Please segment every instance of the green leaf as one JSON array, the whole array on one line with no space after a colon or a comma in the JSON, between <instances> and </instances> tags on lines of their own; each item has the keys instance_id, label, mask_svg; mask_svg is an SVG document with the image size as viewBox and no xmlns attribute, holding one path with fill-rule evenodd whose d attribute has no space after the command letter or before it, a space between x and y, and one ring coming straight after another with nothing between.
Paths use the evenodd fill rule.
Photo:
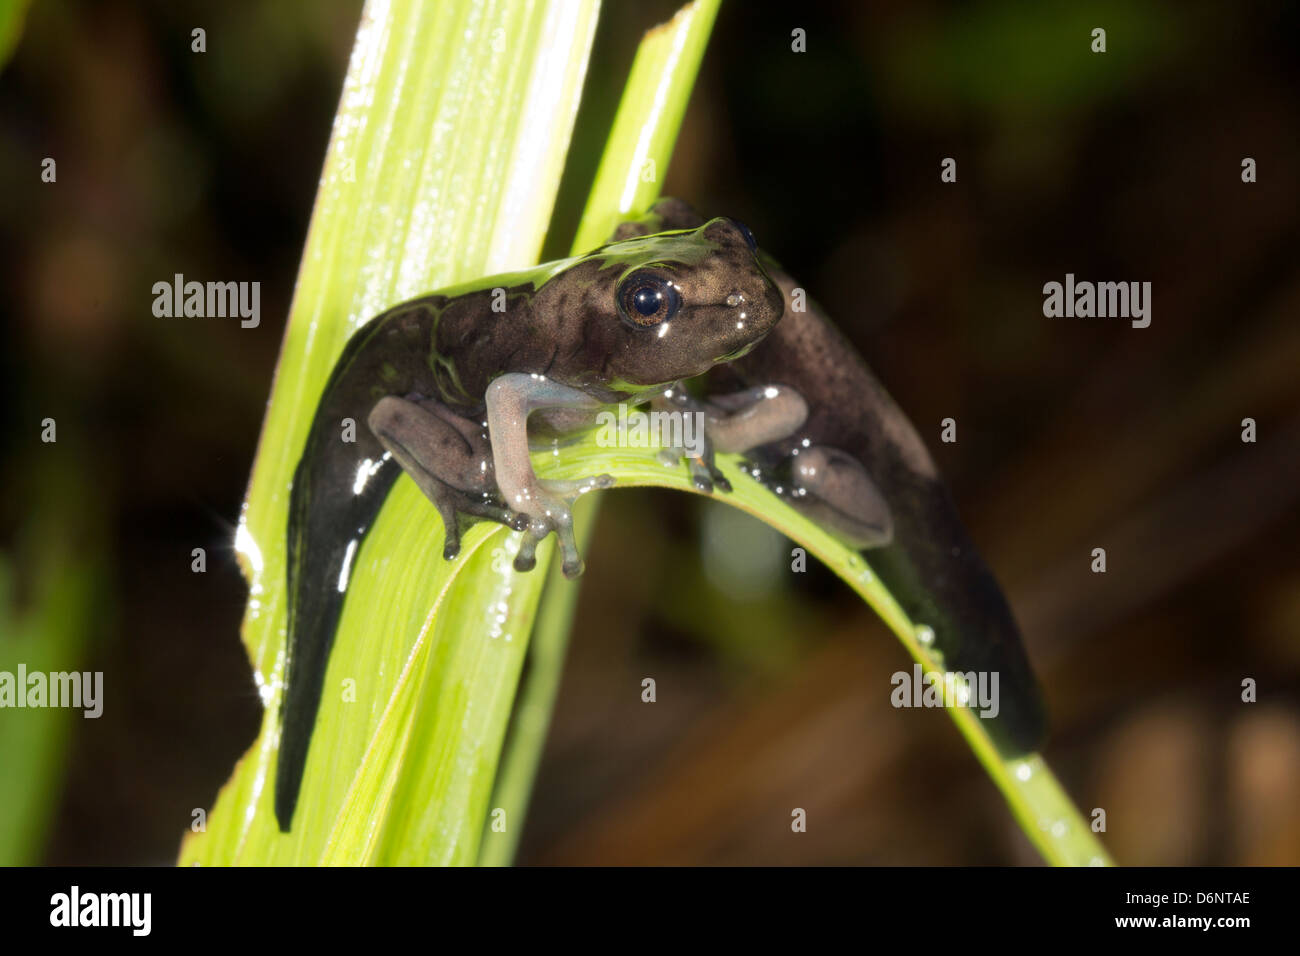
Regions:
<instances>
[{"instance_id":1,"label":"green leaf","mask_svg":"<svg viewBox=\"0 0 1300 956\"><path fill-rule=\"evenodd\" d=\"M93 681L84 667L99 622L111 602L105 579L104 535L101 523L87 503L94 497L85 477L94 470L74 438L62 440L46 460L25 470L24 493L18 496L30 506L11 553L0 552L0 671L15 677L23 666L28 674L79 671ZM0 711L5 726L0 741L0 866L38 864L59 801L73 733L87 708L7 709ZM20 567L27 585L27 599L20 604L17 587ZM102 682L97 706L104 706Z\"/></svg>"},{"instance_id":2,"label":"green leaf","mask_svg":"<svg viewBox=\"0 0 1300 956\"><path fill-rule=\"evenodd\" d=\"M29 0L0 0L0 67L6 64L16 48L21 37Z\"/></svg>"}]
</instances>

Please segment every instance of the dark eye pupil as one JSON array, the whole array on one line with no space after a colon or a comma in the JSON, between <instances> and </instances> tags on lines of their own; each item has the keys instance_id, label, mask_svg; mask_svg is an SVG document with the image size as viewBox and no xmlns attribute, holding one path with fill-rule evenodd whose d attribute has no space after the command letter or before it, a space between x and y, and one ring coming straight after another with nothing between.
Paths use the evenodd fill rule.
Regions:
<instances>
[{"instance_id":1,"label":"dark eye pupil","mask_svg":"<svg viewBox=\"0 0 1300 956\"><path fill-rule=\"evenodd\" d=\"M659 309L663 299L662 291L648 287L643 287L635 292L633 296L633 307L643 316L650 316L655 314Z\"/></svg>"},{"instance_id":2,"label":"dark eye pupil","mask_svg":"<svg viewBox=\"0 0 1300 956\"><path fill-rule=\"evenodd\" d=\"M630 276L617 289L617 308L622 319L639 328L649 328L672 320L681 306L679 291L673 282L656 275L643 273Z\"/></svg>"},{"instance_id":3,"label":"dark eye pupil","mask_svg":"<svg viewBox=\"0 0 1300 956\"><path fill-rule=\"evenodd\" d=\"M747 244L751 250L756 250L757 246L755 238L751 230L743 223L737 220L733 220L744 238Z\"/></svg>"}]
</instances>

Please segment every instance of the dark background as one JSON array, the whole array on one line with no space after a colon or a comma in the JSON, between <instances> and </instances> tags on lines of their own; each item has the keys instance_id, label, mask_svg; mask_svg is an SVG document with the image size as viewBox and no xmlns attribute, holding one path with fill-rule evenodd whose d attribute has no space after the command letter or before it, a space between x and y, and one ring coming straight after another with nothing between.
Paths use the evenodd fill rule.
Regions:
<instances>
[{"instance_id":1,"label":"dark background","mask_svg":"<svg viewBox=\"0 0 1300 956\"><path fill-rule=\"evenodd\" d=\"M1293 3L732 3L724 5L664 188L705 212L740 217L839 322L920 429L1020 620L1053 717L1046 757L1082 811L1108 810L1107 846L1121 863L1300 863L1300 283L1297 119L1300 18ZM3 468L0 489L0 660L28 639L106 677L115 703L99 721L72 719L31 821L30 861L100 864L172 861L193 807L207 807L256 732L261 710L238 633L245 592L231 548L359 3L48 2L32 7L19 48L0 77L0 295ZM884 626L825 571L789 575L782 539L730 509L663 491L607 495L592 549L563 687L520 855L520 863L1000 863L1038 860L945 714L891 709L889 675L911 663ZM565 251L639 36L674 4L607 2L548 253ZM243 331L234 320L154 318L151 285L176 273L262 282L262 327ZM1118 319L1045 319L1041 287L1069 271L1081 279L1152 281L1153 324L1141 331ZM653 709L639 702L640 679L652 673L661 691ZM789 833L792 806L809 811L809 833ZM1108 53L1088 52L1092 27L1107 28ZM208 573L190 573L191 548L208 548ZM958 443L939 444L939 421L957 419ZM1090 573L1091 548L1106 547L1109 573ZM957 158L958 183L939 182L940 159ZM39 181L43 157L58 158L58 184ZM207 29L208 53L190 54L192 27ZM44 417L58 420L58 444L39 442ZM1244 677L1259 681L1259 703L1239 701ZM807 30L808 53L790 52L792 28ZM1241 183L1244 156L1257 159L1259 182ZM1259 442L1240 442L1245 416L1258 421Z\"/></svg>"}]
</instances>

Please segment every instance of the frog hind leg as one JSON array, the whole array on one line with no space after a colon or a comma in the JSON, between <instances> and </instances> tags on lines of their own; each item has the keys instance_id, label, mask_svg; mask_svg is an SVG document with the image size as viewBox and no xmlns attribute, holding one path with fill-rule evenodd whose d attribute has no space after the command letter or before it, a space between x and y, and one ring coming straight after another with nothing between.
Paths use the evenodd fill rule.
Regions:
<instances>
[{"instance_id":1,"label":"frog hind leg","mask_svg":"<svg viewBox=\"0 0 1300 956\"><path fill-rule=\"evenodd\" d=\"M462 519L484 518L523 531L528 517L509 509L501 502L496 485L491 447L481 423L462 417L435 400L413 395L403 398L388 396L376 403L369 416L368 425L380 442L435 506L445 526L444 557L449 560L459 555Z\"/></svg>"},{"instance_id":2,"label":"frog hind leg","mask_svg":"<svg viewBox=\"0 0 1300 956\"><path fill-rule=\"evenodd\" d=\"M893 540L893 521L889 507L879 489L858 460L841 450L825 446L814 445L796 451L788 460L790 475L789 499L794 507L821 525L830 529L856 548L867 549L883 547Z\"/></svg>"}]
</instances>

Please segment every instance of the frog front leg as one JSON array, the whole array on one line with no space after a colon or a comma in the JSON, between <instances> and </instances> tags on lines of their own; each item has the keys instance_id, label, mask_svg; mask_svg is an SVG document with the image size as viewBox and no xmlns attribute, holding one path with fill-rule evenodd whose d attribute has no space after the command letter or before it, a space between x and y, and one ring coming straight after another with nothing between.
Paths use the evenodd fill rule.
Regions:
<instances>
[{"instance_id":1,"label":"frog front leg","mask_svg":"<svg viewBox=\"0 0 1300 956\"><path fill-rule=\"evenodd\" d=\"M541 480L534 472L529 455L527 420L531 412L543 409L599 409L603 403L581 391L536 374L508 373L497 377L488 388L486 396L487 411L497 483L507 506L528 516L528 523L514 564L515 570L526 571L535 566L535 546L552 531L556 533L562 553L562 570L566 577L577 577L584 569L573 532L572 503L584 492L613 485L615 479L606 474L575 481Z\"/></svg>"},{"instance_id":2,"label":"frog front leg","mask_svg":"<svg viewBox=\"0 0 1300 956\"><path fill-rule=\"evenodd\" d=\"M389 396L380 400L369 414L368 425L384 447L410 476L438 510L445 527L444 557L449 560L456 557L460 549L460 515L486 518L520 531L527 525L528 517L505 508L498 498L491 447L481 424L456 414L439 402L411 394L405 398Z\"/></svg>"},{"instance_id":3,"label":"frog front leg","mask_svg":"<svg viewBox=\"0 0 1300 956\"><path fill-rule=\"evenodd\" d=\"M654 409L694 415L703 423L702 429L694 429L701 439L694 448L664 449L664 461L686 459L690 468L693 482L699 490L708 493L716 487L729 492L732 486L715 464L715 452L742 453L756 447L788 438L802 426L807 417L807 404L798 393L787 387L776 385L752 388L737 393L711 396L706 400L694 399L679 382L655 398L652 403Z\"/></svg>"},{"instance_id":4,"label":"frog front leg","mask_svg":"<svg viewBox=\"0 0 1300 956\"><path fill-rule=\"evenodd\" d=\"M730 485L714 463L714 452L746 454L757 450L764 482L796 509L858 548L876 548L888 544L893 538L893 521L889 506L862 464L842 450L830 447L789 441L805 423L809 408L800 394L787 386L760 386L732 394L711 395L705 400L695 399L678 384L654 399L655 408L670 408L705 417L703 448L692 451L682 448L665 449L662 455L667 464L686 458L696 487L710 493L714 486L730 492Z\"/></svg>"}]
</instances>

